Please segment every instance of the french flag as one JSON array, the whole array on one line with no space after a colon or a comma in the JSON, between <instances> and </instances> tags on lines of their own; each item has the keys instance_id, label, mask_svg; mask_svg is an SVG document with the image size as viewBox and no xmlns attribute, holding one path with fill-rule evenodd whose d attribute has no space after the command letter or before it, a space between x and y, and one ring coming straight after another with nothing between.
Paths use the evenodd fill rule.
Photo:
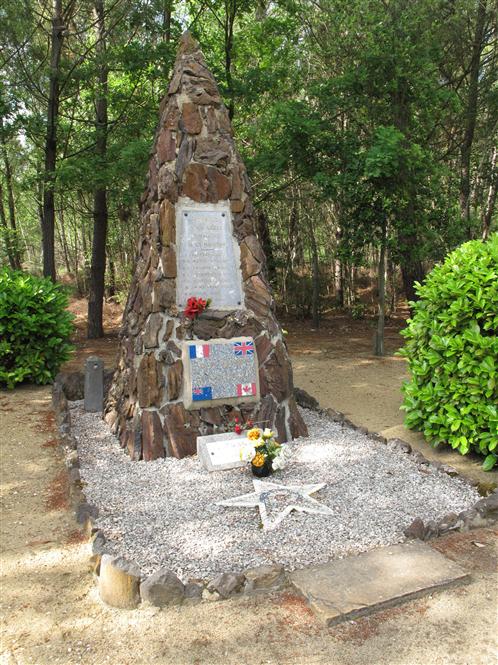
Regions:
<instances>
[{"instance_id":1,"label":"french flag","mask_svg":"<svg viewBox=\"0 0 498 665\"><path fill-rule=\"evenodd\" d=\"M210 350L209 345L189 345L189 355L191 359L200 358L205 358L209 357Z\"/></svg>"}]
</instances>

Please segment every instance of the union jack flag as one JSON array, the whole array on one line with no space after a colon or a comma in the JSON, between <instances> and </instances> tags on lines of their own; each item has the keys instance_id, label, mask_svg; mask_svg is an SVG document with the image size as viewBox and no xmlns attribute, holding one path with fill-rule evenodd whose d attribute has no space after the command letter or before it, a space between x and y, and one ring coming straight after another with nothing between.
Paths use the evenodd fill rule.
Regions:
<instances>
[{"instance_id":1,"label":"union jack flag","mask_svg":"<svg viewBox=\"0 0 498 665\"><path fill-rule=\"evenodd\" d=\"M250 356L254 355L254 342L250 341L245 341L241 342L234 342L233 347L235 356Z\"/></svg>"}]
</instances>

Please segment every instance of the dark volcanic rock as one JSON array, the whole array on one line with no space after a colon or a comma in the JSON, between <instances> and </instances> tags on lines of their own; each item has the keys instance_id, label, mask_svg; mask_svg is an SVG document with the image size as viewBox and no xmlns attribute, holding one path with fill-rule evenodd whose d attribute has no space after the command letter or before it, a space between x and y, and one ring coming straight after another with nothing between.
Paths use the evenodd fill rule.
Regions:
<instances>
[{"instance_id":1,"label":"dark volcanic rock","mask_svg":"<svg viewBox=\"0 0 498 665\"><path fill-rule=\"evenodd\" d=\"M159 458L164 456L163 437L161 421L157 412L145 410L142 414L142 438L143 460L148 461Z\"/></svg>"},{"instance_id":2,"label":"dark volcanic rock","mask_svg":"<svg viewBox=\"0 0 498 665\"><path fill-rule=\"evenodd\" d=\"M184 585L172 571L165 569L160 569L152 575L147 578L140 586L140 594L142 601L147 602L155 606L160 607L179 604L183 601L185 590Z\"/></svg>"},{"instance_id":3,"label":"dark volcanic rock","mask_svg":"<svg viewBox=\"0 0 498 665\"><path fill-rule=\"evenodd\" d=\"M274 304L265 272L266 261L258 236L249 180L234 143L228 112L223 104L215 81L208 69L198 45L188 34L182 38L168 93L160 104L158 127L150 160L147 187L141 201L141 226L136 267L123 320L119 362L106 400L105 418L133 459L153 459L164 454L180 457L195 453L197 435L228 428L236 414L277 430L281 441L307 433L294 399L291 364L274 311ZM214 301L207 311L193 321L187 320L183 313L185 302L177 302L177 279L181 248L177 244L177 218L180 206L202 210L204 203L207 209L229 211L235 256L240 258L242 298L234 310L218 310ZM242 336L254 337L256 345L261 398L259 402L244 402L237 405L217 401L205 408L187 410L183 402L188 367L183 362L184 345L191 340L227 339ZM71 394L80 394L78 380L74 379ZM198 258L188 256L193 268Z\"/></svg>"}]
</instances>

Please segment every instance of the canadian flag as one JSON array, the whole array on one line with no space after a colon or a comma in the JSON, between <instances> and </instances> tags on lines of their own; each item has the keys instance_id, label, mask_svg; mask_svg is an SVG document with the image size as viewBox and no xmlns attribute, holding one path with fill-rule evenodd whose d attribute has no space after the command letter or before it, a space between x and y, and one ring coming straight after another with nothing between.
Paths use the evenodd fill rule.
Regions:
<instances>
[{"instance_id":1,"label":"canadian flag","mask_svg":"<svg viewBox=\"0 0 498 665\"><path fill-rule=\"evenodd\" d=\"M246 383L244 384L237 384L237 394L239 397L256 395L256 384L254 383Z\"/></svg>"}]
</instances>

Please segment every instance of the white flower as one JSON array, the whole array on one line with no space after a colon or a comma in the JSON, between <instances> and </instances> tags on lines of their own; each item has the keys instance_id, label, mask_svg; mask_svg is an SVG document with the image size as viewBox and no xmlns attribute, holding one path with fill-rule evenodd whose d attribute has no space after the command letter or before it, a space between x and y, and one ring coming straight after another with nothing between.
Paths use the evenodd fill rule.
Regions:
<instances>
[{"instance_id":1,"label":"white flower","mask_svg":"<svg viewBox=\"0 0 498 665\"><path fill-rule=\"evenodd\" d=\"M249 462L253 459L257 451L251 441L243 445L240 451L240 458L242 461Z\"/></svg>"},{"instance_id":2,"label":"white flower","mask_svg":"<svg viewBox=\"0 0 498 665\"><path fill-rule=\"evenodd\" d=\"M280 447L272 462L272 466L274 470L284 469L287 463L287 459L289 456L289 451L288 447L284 444L280 446Z\"/></svg>"},{"instance_id":3,"label":"white flower","mask_svg":"<svg viewBox=\"0 0 498 665\"><path fill-rule=\"evenodd\" d=\"M286 461L283 455L279 454L274 458L272 462L272 466L274 470L284 469L286 465Z\"/></svg>"}]
</instances>

